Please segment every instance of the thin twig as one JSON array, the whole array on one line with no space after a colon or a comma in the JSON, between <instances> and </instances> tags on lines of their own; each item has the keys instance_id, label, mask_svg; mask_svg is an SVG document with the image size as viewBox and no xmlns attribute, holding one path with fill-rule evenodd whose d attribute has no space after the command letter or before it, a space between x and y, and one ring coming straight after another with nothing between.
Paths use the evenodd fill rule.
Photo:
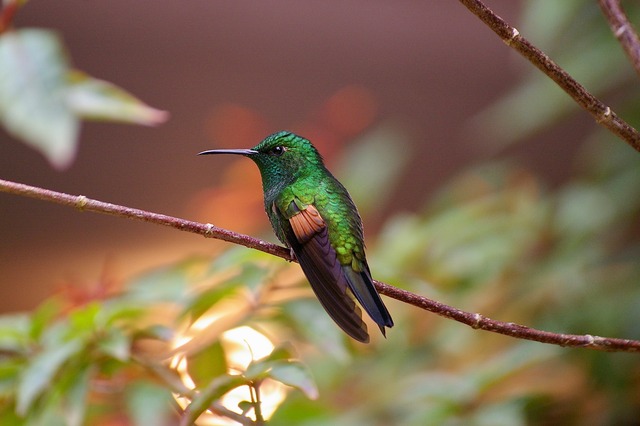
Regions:
<instances>
[{"instance_id":1,"label":"thin twig","mask_svg":"<svg viewBox=\"0 0 640 426\"><path fill-rule=\"evenodd\" d=\"M621 138L636 150L640 152L640 133L618 116L610 107L606 105L589 92L563 69L554 62L542 51L532 44L520 34L518 30L507 23L479 0L458 0L488 26L509 46L513 48L550 78L563 90L573 98L575 102L591 114L596 122Z\"/></svg>"},{"instance_id":2,"label":"thin twig","mask_svg":"<svg viewBox=\"0 0 640 426\"><path fill-rule=\"evenodd\" d=\"M375 286L381 294L470 326L474 328L497 333L517 338L570 347L582 347L605 351L630 352L640 352L640 341L624 339L601 337L590 335L575 335L555 333L531 328L513 323L509 323L493 320L477 313L469 313L413 293L376 281ZM237 244L254 249L291 261L295 261L286 248L244 235L216 227L210 224L204 224L146 211L90 199L82 195L76 196L4 180L0 180L0 191L75 207L83 211L89 211L140 220L170 227Z\"/></svg>"},{"instance_id":3,"label":"thin twig","mask_svg":"<svg viewBox=\"0 0 640 426\"><path fill-rule=\"evenodd\" d=\"M640 75L640 40L637 33L628 19L621 5L619 0L598 0L604 15L608 22L614 35L619 41L637 73Z\"/></svg>"},{"instance_id":4,"label":"thin twig","mask_svg":"<svg viewBox=\"0 0 640 426\"><path fill-rule=\"evenodd\" d=\"M262 413L262 403L260 395L260 387L263 381L259 380L255 380L250 387L250 391L252 403L254 408L254 411L256 418L255 424L261 426L265 425L265 420Z\"/></svg>"}]
</instances>

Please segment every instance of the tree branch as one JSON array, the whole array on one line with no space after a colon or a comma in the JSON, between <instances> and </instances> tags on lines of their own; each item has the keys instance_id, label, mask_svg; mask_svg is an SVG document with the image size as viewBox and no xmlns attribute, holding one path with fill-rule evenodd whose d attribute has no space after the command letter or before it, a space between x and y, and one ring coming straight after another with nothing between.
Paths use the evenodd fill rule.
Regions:
<instances>
[{"instance_id":1,"label":"tree branch","mask_svg":"<svg viewBox=\"0 0 640 426\"><path fill-rule=\"evenodd\" d=\"M254 249L291 261L295 261L287 248L207 224L200 223L91 199L81 195L76 196L0 179L0 191L74 207L82 211L89 211L144 221L170 227L237 244ZM439 315L462 323L474 328L522 339L570 347L582 347L605 351L630 352L640 352L640 341L584 335L559 334L531 328L521 325L493 320L477 313L469 313L413 293L375 280L376 287L381 294Z\"/></svg>"},{"instance_id":2,"label":"tree branch","mask_svg":"<svg viewBox=\"0 0 640 426\"><path fill-rule=\"evenodd\" d=\"M542 51L521 36L518 30L507 23L479 0L458 0L495 32L506 44L514 49L550 78L563 90L574 99L574 101L593 116L596 122L624 140L636 150L640 152L640 133L622 119L610 108L590 93L564 70L553 61Z\"/></svg>"},{"instance_id":3,"label":"tree branch","mask_svg":"<svg viewBox=\"0 0 640 426\"><path fill-rule=\"evenodd\" d=\"M71 195L13 182L0 179L0 191L42 200L73 207L81 211L90 211L148 222L202 235L206 237L213 238L245 246L292 261L290 254L288 249L244 235L223 229L210 224L204 224L160 214L90 199L82 195Z\"/></svg>"},{"instance_id":4,"label":"tree branch","mask_svg":"<svg viewBox=\"0 0 640 426\"><path fill-rule=\"evenodd\" d=\"M637 73L640 75L640 40L637 34L622 8L619 0L598 0L604 15L608 22L614 35L619 41Z\"/></svg>"}]
</instances>

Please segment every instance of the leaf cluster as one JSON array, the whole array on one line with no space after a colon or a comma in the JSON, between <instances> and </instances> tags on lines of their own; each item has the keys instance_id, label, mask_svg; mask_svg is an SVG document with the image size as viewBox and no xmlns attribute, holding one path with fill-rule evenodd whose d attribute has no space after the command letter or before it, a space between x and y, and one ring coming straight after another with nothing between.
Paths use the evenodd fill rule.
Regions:
<instances>
[{"instance_id":1,"label":"leaf cluster","mask_svg":"<svg viewBox=\"0 0 640 426\"><path fill-rule=\"evenodd\" d=\"M295 349L284 341L261 356L253 356L246 365L241 365L228 354L238 351L223 334L248 323L257 329L271 317L272 326L286 326L294 321L291 315L275 312L270 300L286 290L276 288L266 279L275 266L265 266L265 256L244 250L232 250L212 262L208 259L191 259L138 277L118 291L109 291L109 295L79 302L70 293L64 292L46 302L32 313L0 317L0 420L1 424L54 425L101 424L116 412L134 424L149 424L149 419L156 419L153 424L166 424L180 412L182 424L191 424L206 411L247 424L262 422L260 389L271 382L302 390L310 399L318 396L315 383L307 368L295 355ZM227 393L239 388L251 389L251 397L238 403L234 413L219 402ZM237 261L245 262L247 267L237 268ZM175 401L180 403L186 401L182 409ZM251 341L245 343L251 351Z\"/></svg>"}]
</instances>

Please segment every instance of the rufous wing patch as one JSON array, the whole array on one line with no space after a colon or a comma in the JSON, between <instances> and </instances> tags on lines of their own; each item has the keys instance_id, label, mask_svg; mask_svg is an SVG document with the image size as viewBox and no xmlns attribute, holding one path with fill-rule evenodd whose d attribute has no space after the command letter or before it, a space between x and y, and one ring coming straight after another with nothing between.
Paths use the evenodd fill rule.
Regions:
<instances>
[{"instance_id":1,"label":"rufous wing patch","mask_svg":"<svg viewBox=\"0 0 640 426\"><path fill-rule=\"evenodd\" d=\"M304 244L325 228L326 224L320 215L317 209L312 205L308 205L305 210L302 210L289 219L291 225L294 233L299 243Z\"/></svg>"}]
</instances>

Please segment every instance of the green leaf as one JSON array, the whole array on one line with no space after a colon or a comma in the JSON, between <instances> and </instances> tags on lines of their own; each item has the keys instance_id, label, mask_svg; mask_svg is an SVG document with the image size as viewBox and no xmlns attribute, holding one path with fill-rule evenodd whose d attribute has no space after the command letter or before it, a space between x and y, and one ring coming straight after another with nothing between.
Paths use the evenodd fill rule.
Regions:
<instances>
[{"instance_id":1,"label":"green leaf","mask_svg":"<svg viewBox=\"0 0 640 426\"><path fill-rule=\"evenodd\" d=\"M228 370L225 351L219 340L204 349L194 354L189 354L187 358L188 373L196 385L196 389L205 386L213 379L220 376L226 375Z\"/></svg>"},{"instance_id":2,"label":"green leaf","mask_svg":"<svg viewBox=\"0 0 640 426\"><path fill-rule=\"evenodd\" d=\"M532 424L531 419L526 419L523 408L524 406L524 401L520 400L506 400L504 401L489 405L489 404L479 408L469 423L479 425L493 425L497 426L504 425L521 425Z\"/></svg>"},{"instance_id":3,"label":"green leaf","mask_svg":"<svg viewBox=\"0 0 640 426\"><path fill-rule=\"evenodd\" d=\"M161 325L156 324L139 331L135 333L135 338L145 339L151 339L158 340L164 342L168 342L175 337L175 330L167 326Z\"/></svg>"},{"instance_id":4,"label":"green leaf","mask_svg":"<svg viewBox=\"0 0 640 426\"><path fill-rule=\"evenodd\" d=\"M185 308L180 316L181 318L188 317L191 322L194 322L204 314L216 304L239 291L238 284L235 282L228 281L223 283L220 283L196 296Z\"/></svg>"},{"instance_id":5,"label":"green leaf","mask_svg":"<svg viewBox=\"0 0 640 426\"><path fill-rule=\"evenodd\" d=\"M34 356L30 363L23 372L18 385L18 390L16 406L17 412L21 415L25 415L33 402L52 381L54 376L63 363L80 350L82 347L80 340L73 340L64 344L46 349Z\"/></svg>"},{"instance_id":6,"label":"green leaf","mask_svg":"<svg viewBox=\"0 0 640 426\"><path fill-rule=\"evenodd\" d=\"M148 305L163 302L181 303L188 295L188 288L191 280L187 273L178 267L172 267L162 268L146 273L135 279L130 283L124 296L129 303L132 302L142 305Z\"/></svg>"},{"instance_id":7,"label":"green leaf","mask_svg":"<svg viewBox=\"0 0 640 426\"><path fill-rule=\"evenodd\" d=\"M248 366L243 375L248 379L251 380L261 379L267 376L274 363L281 362L289 362L289 360L292 356L293 349L290 344L286 343L276 348L267 356L257 360L253 360Z\"/></svg>"},{"instance_id":8,"label":"green leaf","mask_svg":"<svg viewBox=\"0 0 640 426\"><path fill-rule=\"evenodd\" d=\"M246 379L251 380L264 379L267 375L267 374L271 367L271 362L264 359L260 360L252 361L248 366L243 375Z\"/></svg>"},{"instance_id":9,"label":"green leaf","mask_svg":"<svg viewBox=\"0 0 640 426\"><path fill-rule=\"evenodd\" d=\"M124 362L129 360L131 349L131 338L121 330L116 328L108 329L107 335L103 338L99 340L98 345L99 349L105 354L117 360Z\"/></svg>"},{"instance_id":10,"label":"green leaf","mask_svg":"<svg viewBox=\"0 0 640 426\"><path fill-rule=\"evenodd\" d=\"M5 351L19 351L23 350L29 341L31 326L31 320L28 315L22 314L17 314L13 315L8 315L0 317L0 350Z\"/></svg>"},{"instance_id":11,"label":"green leaf","mask_svg":"<svg viewBox=\"0 0 640 426\"><path fill-rule=\"evenodd\" d=\"M270 274L268 268L257 265L253 262L239 262L240 266L239 270L227 279L214 285L210 288L196 295L187 305L180 315L180 318L188 317L191 322L195 322L199 318L207 312L216 304L236 294L243 289L248 289L256 291L265 282L265 278ZM222 272L211 269L209 273L215 274Z\"/></svg>"},{"instance_id":12,"label":"green leaf","mask_svg":"<svg viewBox=\"0 0 640 426\"><path fill-rule=\"evenodd\" d=\"M286 343L281 344L273 349L273 351L265 358L271 361L286 360L291 359L294 355L294 348L292 344L288 342L284 342Z\"/></svg>"},{"instance_id":13,"label":"green leaf","mask_svg":"<svg viewBox=\"0 0 640 426\"><path fill-rule=\"evenodd\" d=\"M393 191L411 156L410 136L405 129L388 121L365 135L360 140L350 145L338 167L341 182L350 189L351 195L356 202L359 211L375 213L380 210L380 205L384 205ZM376 167L370 166L376 163Z\"/></svg>"},{"instance_id":14,"label":"green leaf","mask_svg":"<svg viewBox=\"0 0 640 426\"><path fill-rule=\"evenodd\" d=\"M314 399L318 397L318 390L311 373L305 365L298 361L289 359L284 359L285 355L290 353L289 349L283 347L275 350L270 355L263 359L251 362L243 375L246 379L251 381L260 380L268 377L287 385L298 389L304 392L310 399Z\"/></svg>"},{"instance_id":15,"label":"green leaf","mask_svg":"<svg viewBox=\"0 0 640 426\"><path fill-rule=\"evenodd\" d=\"M522 26L523 30L523 34L527 34L530 40L536 40L536 45L545 50L545 47L553 48L558 46L558 40L562 37L567 37L566 28L571 26L575 21L577 16L581 14L581 9L584 9L585 2L582 0L565 0L561 2L548 1L541 1L527 2L523 4L524 12L522 16L523 21Z\"/></svg>"},{"instance_id":16,"label":"green leaf","mask_svg":"<svg viewBox=\"0 0 640 426\"><path fill-rule=\"evenodd\" d=\"M2 409L0 412L0 424L5 425L24 425L24 420L19 417L13 410L6 409Z\"/></svg>"},{"instance_id":17,"label":"green leaf","mask_svg":"<svg viewBox=\"0 0 640 426\"><path fill-rule=\"evenodd\" d=\"M501 382L529 367L541 364L551 358L559 352L558 347L550 345L541 345L533 342L521 341L517 345L502 352L493 358L481 364L482 368L475 369L465 376L465 382L472 384L480 391L490 391L496 384Z\"/></svg>"},{"instance_id":18,"label":"green leaf","mask_svg":"<svg viewBox=\"0 0 640 426\"><path fill-rule=\"evenodd\" d=\"M294 328L300 332L304 338L320 349L323 353L341 361L345 361L349 359L350 355L346 346L344 334L331 320L325 313L321 306L316 300L306 299L298 299L282 304L282 311L281 320Z\"/></svg>"},{"instance_id":19,"label":"green leaf","mask_svg":"<svg viewBox=\"0 0 640 426\"><path fill-rule=\"evenodd\" d=\"M243 264L241 272L235 279L231 281L237 282L251 290L256 290L260 288L264 283L266 278L269 272L268 268L263 267L258 265L254 263Z\"/></svg>"},{"instance_id":20,"label":"green leaf","mask_svg":"<svg viewBox=\"0 0 640 426\"><path fill-rule=\"evenodd\" d=\"M100 305L100 309L95 320L98 327L109 327L126 322L132 322L144 315L148 307L127 299L126 297L118 297L113 299L102 301Z\"/></svg>"},{"instance_id":21,"label":"green leaf","mask_svg":"<svg viewBox=\"0 0 640 426\"><path fill-rule=\"evenodd\" d=\"M76 309L69 315L70 331L72 335L84 335L89 332L92 332L96 327L96 319L102 308L98 302L92 302L77 309Z\"/></svg>"},{"instance_id":22,"label":"green leaf","mask_svg":"<svg viewBox=\"0 0 640 426\"><path fill-rule=\"evenodd\" d=\"M80 122L67 105L65 89L67 82L68 65L64 49L56 34L49 31L33 29L24 29L17 31L9 31L0 36L0 121L9 133L40 151L54 167L62 169L70 165L75 156Z\"/></svg>"},{"instance_id":23,"label":"green leaf","mask_svg":"<svg viewBox=\"0 0 640 426\"><path fill-rule=\"evenodd\" d=\"M167 420L171 418L172 397L168 389L150 383L142 382L136 382L127 387L126 395L127 411L132 420L134 425L141 426L169 424Z\"/></svg>"},{"instance_id":24,"label":"green leaf","mask_svg":"<svg viewBox=\"0 0 640 426\"><path fill-rule=\"evenodd\" d=\"M49 393L45 396L49 397L42 407L43 408L34 409L30 410L26 419L17 425L24 426L69 426L66 422L64 415L61 411L59 398L53 397L52 393Z\"/></svg>"},{"instance_id":25,"label":"green leaf","mask_svg":"<svg viewBox=\"0 0 640 426\"><path fill-rule=\"evenodd\" d=\"M70 107L78 116L88 119L117 121L147 125L156 125L166 121L169 113L148 106L124 90L108 82L91 77L82 72L76 70L69 73L69 85L66 92L66 98Z\"/></svg>"},{"instance_id":26,"label":"green leaf","mask_svg":"<svg viewBox=\"0 0 640 426\"><path fill-rule=\"evenodd\" d=\"M87 365L79 371L75 371L71 376L72 380L64 395L63 406L63 411L67 426L83 426L87 407L87 398L92 370L91 366Z\"/></svg>"},{"instance_id":27,"label":"green leaf","mask_svg":"<svg viewBox=\"0 0 640 426\"><path fill-rule=\"evenodd\" d=\"M244 247L233 247L223 252L214 259L209 268L210 273L214 274L231 268L235 268L239 265L264 261L273 262L273 256L253 250L248 250Z\"/></svg>"},{"instance_id":28,"label":"green leaf","mask_svg":"<svg viewBox=\"0 0 640 426\"><path fill-rule=\"evenodd\" d=\"M300 390L311 400L318 398L318 390L314 380L308 368L303 364L297 361L276 361L271 364L271 368L268 375L273 379L282 383Z\"/></svg>"},{"instance_id":29,"label":"green leaf","mask_svg":"<svg viewBox=\"0 0 640 426\"><path fill-rule=\"evenodd\" d=\"M42 303L31 316L31 322L30 337L34 339L39 339L46 329L51 326L52 323L59 314L61 310L61 304L59 299L55 298L50 298Z\"/></svg>"},{"instance_id":30,"label":"green leaf","mask_svg":"<svg viewBox=\"0 0 640 426\"><path fill-rule=\"evenodd\" d=\"M604 189L597 186L580 183L573 183L567 185L559 192L558 197L556 227L558 231L566 235L574 235L581 236L600 231L615 222L615 205L612 201L608 193Z\"/></svg>"},{"instance_id":31,"label":"green leaf","mask_svg":"<svg viewBox=\"0 0 640 426\"><path fill-rule=\"evenodd\" d=\"M221 376L211 381L209 385L195 397L185 411L186 416L186 424L193 424L200 415L216 400L220 398L226 393L235 388L246 385L245 379L240 376Z\"/></svg>"},{"instance_id":32,"label":"green leaf","mask_svg":"<svg viewBox=\"0 0 640 426\"><path fill-rule=\"evenodd\" d=\"M238 408L240 408L242 412L243 415L246 415L251 409L255 408L255 404L249 401L243 400L245 401L240 401L238 404Z\"/></svg>"},{"instance_id":33,"label":"green leaf","mask_svg":"<svg viewBox=\"0 0 640 426\"><path fill-rule=\"evenodd\" d=\"M345 423L339 421L337 410L333 407L329 406L326 401L312 401L299 395L289 395L285 401L274 413L270 419L270 424L277 425L294 425L301 424L329 425L336 426ZM397 422L393 423L389 420L388 424L410 424ZM364 422L352 422L351 425L362 424ZM376 424L375 422L370 422L367 424Z\"/></svg>"},{"instance_id":34,"label":"green leaf","mask_svg":"<svg viewBox=\"0 0 640 426\"><path fill-rule=\"evenodd\" d=\"M21 358L3 356L0 360L0 400L11 398L15 398L15 393L20 375L24 368L25 364L24 360ZM0 424L4 424L1 421Z\"/></svg>"}]
</instances>

